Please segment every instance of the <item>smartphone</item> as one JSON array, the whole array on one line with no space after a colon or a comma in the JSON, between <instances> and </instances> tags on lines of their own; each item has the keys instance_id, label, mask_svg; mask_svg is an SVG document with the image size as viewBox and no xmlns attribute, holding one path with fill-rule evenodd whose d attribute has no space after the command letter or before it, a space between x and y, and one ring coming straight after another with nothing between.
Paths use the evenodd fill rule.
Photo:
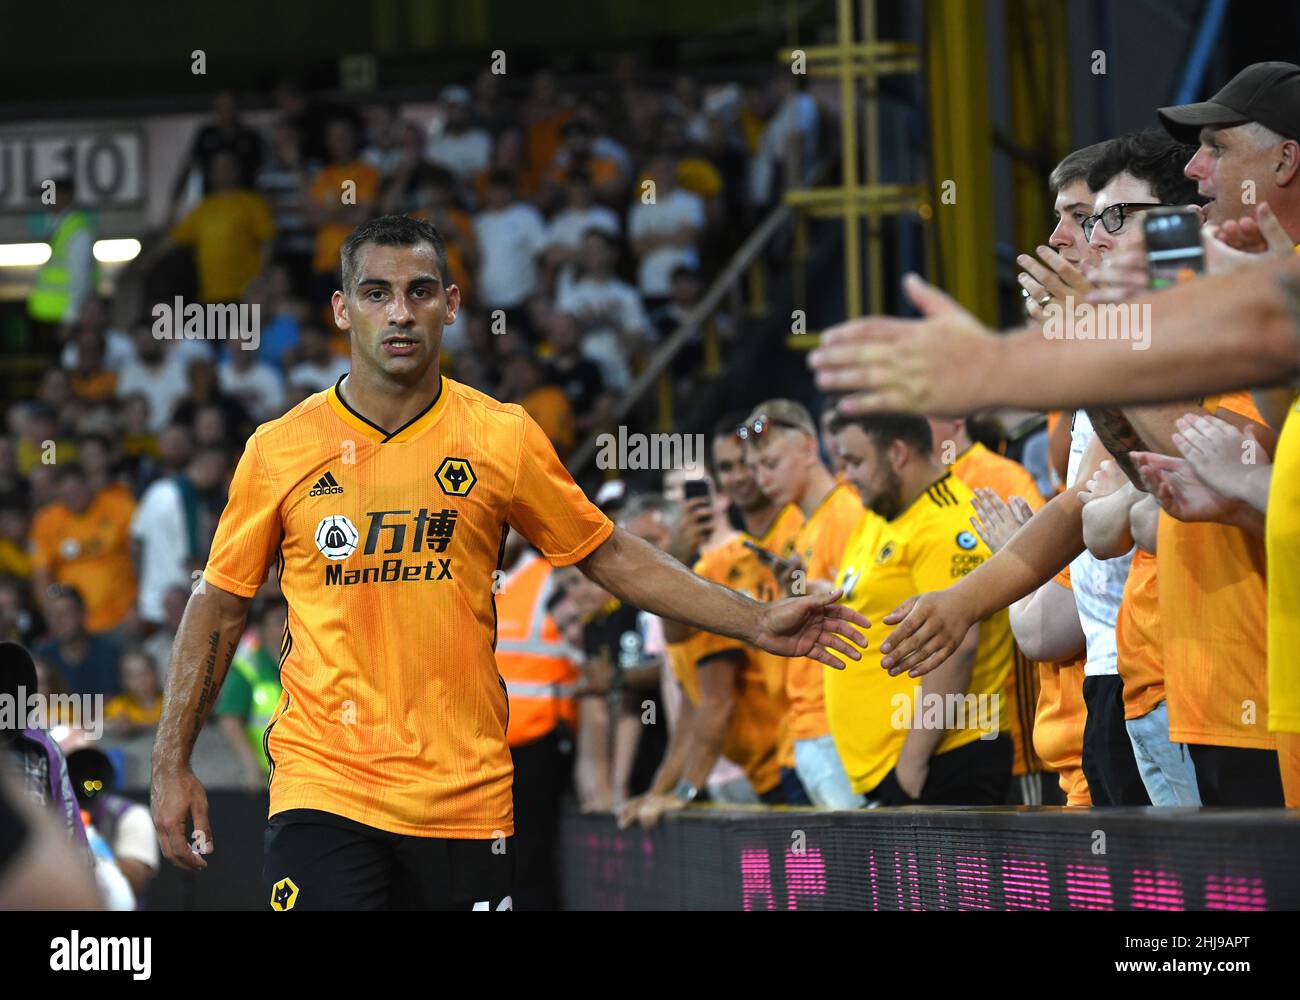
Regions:
<instances>
[{"instance_id":1,"label":"smartphone","mask_svg":"<svg viewBox=\"0 0 1300 1000\"><path fill-rule=\"evenodd\" d=\"M1149 288L1160 289L1199 277L1205 272L1205 254L1201 239L1201 217L1194 209L1166 207L1148 210L1141 215L1146 246Z\"/></svg>"},{"instance_id":2,"label":"smartphone","mask_svg":"<svg viewBox=\"0 0 1300 1000\"><path fill-rule=\"evenodd\" d=\"M684 482L684 497L687 501L700 498L707 499L710 495L710 489L708 479L689 479Z\"/></svg>"},{"instance_id":3,"label":"smartphone","mask_svg":"<svg viewBox=\"0 0 1300 1000\"><path fill-rule=\"evenodd\" d=\"M775 553L745 538L742 543L744 546L754 552L762 562L771 567L779 567L787 562Z\"/></svg>"}]
</instances>

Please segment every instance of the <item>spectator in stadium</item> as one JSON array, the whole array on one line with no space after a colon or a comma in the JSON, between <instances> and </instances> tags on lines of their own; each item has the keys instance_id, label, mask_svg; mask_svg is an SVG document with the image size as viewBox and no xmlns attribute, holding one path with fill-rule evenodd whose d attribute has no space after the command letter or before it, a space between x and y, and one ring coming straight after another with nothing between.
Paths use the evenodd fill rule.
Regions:
<instances>
[{"instance_id":1,"label":"spectator in stadium","mask_svg":"<svg viewBox=\"0 0 1300 1000\"><path fill-rule=\"evenodd\" d=\"M44 908L64 910L98 910L103 908L94 880L83 854L58 834L59 828L43 810L38 809L23 795L18 783L0 771L0 909L17 911Z\"/></svg>"},{"instance_id":2,"label":"spectator in stadium","mask_svg":"<svg viewBox=\"0 0 1300 1000\"><path fill-rule=\"evenodd\" d=\"M532 204L518 199L515 194L516 177L508 171L494 169L488 179L485 207L474 217L474 230L481 256L477 285L480 305L488 311L504 311L508 330L532 337L524 308L527 302L539 289L541 276L537 261L545 245L545 222L540 212Z\"/></svg>"},{"instance_id":3,"label":"spectator in stadium","mask_svg":"<svg viewBox=\"0 0 1300 1000\"><path fill-rule=\"evenodd\" d=\"M874 805L908 804L1004 805L1010 790L1013 747L1001 720L1000 701L1014 653L1007 616L1001 611L973 625L941 670L931 672L918 684L909 677L893 677L878 669L831 671L825 675L826 716L854 790ZM921 417L883 415L857 418L837 417L832 423L835 445L843 460L846 479L856 487L868 512L847 544L835 580L849 602L874 620L912 592L946 584L978 567L990 552L968 528L972 492L933 456L934 443L928 423ZM880 652L871 648L863 656L875 662Z\"/></svg>"},{"instance_id":4,"label":"spectator in stadium","mask_svg":"<svg viewBox=\"0 0 1300 1000\"><path fill-rule=\"evenodd\" d=\"M230 158L234 165L236 186L251 187L263 158L263 143L259 134L239 118L237 97L232 91L222 90L214 98L214 120L199 129L187 155L181 164L172 192L170 217L174 219L196 172L200 192L205 196L220 189L216 161L223 156Z\"/></svg>"},{"instance_id":5,"label":"spectator in stadium","mask_svg":"<svg viewBox=\"0 0 1300 1000\"><path fill-rule=\"evenodd\" d=\"M807 77L800 74L780 73L774 75L766 90L753 105L763 122L755 144L755 153L750 165L749 188L749 203L756 208L768 207L783 188L810 182L816 167L820 116L815 100L807 91ZM783 183L778 187L777 177L782 177Z\"/></svg>"},{"instance_id":6,"label":"spectator in stadium","mask_svg":"<svg viewBox=\"0 0 1300 1000\"><path fill-rule=\"evenodd\" d=\"M82 741L65 741L64 745L71 782L79 804L89 817L90 826L104 841L111 853L113 863L128 884L138 909L149 884L159 871L160 851L148 807L116 793L117 778L112 762L106 754Z\"/></svg>"},{"instance_id":7,"label":"spectator in stadium","mask_svg":"<svg viewBox=\"0 0 1300 1000\"><path fill-rule=\"evenodd\" d=\"M7 774L16 772L22 795L52 817L85 861L89 862L89 847L84 826L68 773L66 760L58 745L45 730L35 726L20 727L18 713L0 712L0 770ZM38 688L35 663L27 649L16 642L0 642L0 697L10 706L27 700Z\"/></svg>"},{"instance_id":8,"label":"spectator in stadium","mask_svg":"<svg viewBox=\"0 0 1300 1000\"><path fill-rule=\"evenodd\" d=\"M263 360L262 350L246 350L238 345L231 345L217 371L218 387L222 395L236 400L255 422L261 423L285 412L285 379L274 365Z\"/></svg>"},{"instance_id":9,"label":"spectator in stadium","mask_svg":"<svg viewBox=\"0 0 1300 1000\"><path fill-rule=\"evenodd\" d=\"M117 374L134 358L134 346L129 335L110 325L106 303L96 295L86 295L81 301L75 320L70 324L60 359L60 365L64 370L73 371L79 369L78 346L78 337L88 331L99 334L104 346L102 362L105 367Z\"/></svg>"},{"instance_id":10,"label":"spectator in stadium","mask_svg":"<svg viewBox=\"0 0 1300 1000\"><path fill-rule=\"evenodd\" d=\"M680 265L699 267L698 244L706 223L704 203L700 197L678 186L675 165L670 157L659 153L650 160L628 215L627 230L637 261L639 290L652 310L669 297L672 271Z\"/></svg>"},{"instance_id":11,"label":"spectator in stadium","mask_svg":"<svg viewBox=\"0 0 1300 1000\"><path fill-rule=\"evenodd\" d=\"M1093 804L1082 765L1083 739L1086 711L1083 694L1086 642L1073 596L1068 567L1055 578L1009 607L1008 616L1012 633L1020 650L1038 665L1039 689L1032 731L1033 749L1051 771L1057 773L1059 787L1069 807L1088 807ZM976 531L992 553L997 553L1034 512L1022 498L1012 498L1010 504L991 489L978 489L972 502L977 516L971 520Z\"/></svg>"},{"instance_id":12,"label":"spectator in stadium","mask_svg":"<svg viewBox=\"0 0 1300 1000\"><path fill-rule=\"evenodd\" d=\"M575 420L572 406L564 389L549 381L547 368L531 349L525 346L510 353L503 364L503 378L498 390L502 400L520 403L547 435L562 459L572 451L576 440Z\"/></svg>"},{"instance_id":13,"label":"spectator in stadium","mask_svg":"<svg viewBox=\"0 0 1300 1000\"><path fill-rule=\"evenodd\" d=\"M1156 553L1159 505L1153 496L1137 488L1114 462L1105 460L1078 496L1084 504L1083 517L1084 542L1096 559L1111 559L1134 549L1116 624L1117 662L1122 681L1126 724L1144 785L1154 806L1197 806L1201 804L1192 757L1186 744L1171 742L1161 635Z\"/></svg>"},{"instance_id":14,"label":"spectator in stadium","mask_svg":"<svg viewBox=\"0 0 1300 1000\"><path fill-rule=\"evenodd\" d=\"M1201 802L1208 805L1280 805L1283 799L1274 741L1263 721L1243 715L1241 704L1267 704L1266 589L1264 574L1263 518L1246 508L1232 525L1190 526L1167 516L1160 519L1159 543L1155 551L1160 634L1170 742L1190 744ZM1125 223L1130 205L1177 204L1200 200L1195 182L1182 173L1195 151L1159 131L1115 141L1089 174L1089 184L1097 193L1090 241L1104 258L1143 249L1141 227ZM1161 407L1130 407L1119 413L1094 408L1088 412L1104 444L1133 477L1141 481L1129 462L1129 450L1176 453L1172 435L1187 406L1175 404ZM1247 392L1204 398L1202 407L1271 443L1273 437ZM1149 729L1163 717L1147 713L1138 725L1146 727L1146 739L1160 745ZM1118 227L1109 218L1119 209Z\"/></svg>"},{"instance_id":15,"label":"spectator in stadium","mask_svg":"<svg viewBox=\"0 0 1300 1000\"><path fill-rule=\"evenodd\" d=\"M562 310L552 309L546 319L547 381L563 389L573 409L575 428L579 434L586 434L606 421L613 401L607 390L599 366L581 353L581 335L576 317Z\"/></svg>"},{"instance_id":16,"label":"spectator in stadium","mask_svg":"<svg viewBox=\"0 0 1300 1000\"><path fill-rule=\"evenodd\" d=\"M59 586L46 598L44 610L50 637L34 647L33 654L47 663L71 693L79 695L103 695L108 699L121 692L118 646L107 637L87 631L86 610L80 592L74 586Z\"/></svg>"},{"instance_id":17,"label":"spectator in stadium","mask_svg":"<svg viewBox=\"0 0 1300 1000\"><path fill-rule=\"evenodd\" d=\"M324 303L338 286L339 251L348 234L372 215L380 193L380 176L377 170L358 156L355 126L348 117L338 117L328 122L323 133L328 159L326 165L317 172L306 191L306 213L308 221L316 227L316 241L312 263L313 277L310 290L313 303Z\"/></svg>"},{"instance_id":18,"label":"spectator in stadium","mask_svg":"<svg viewBox=\"0 0 1300 1000\"><path fill-rule=\"evenodd\" d=\"M607 205L617 205L625 195L626 184L625 151L609 137L599 135L598 116L590 106L581 106L560 130L562 141L548 170L539 196L545 206L557 204L561 190L573 175L580 173L589 179L595 200Z\"/></svg>"},{"instance_id":19,"label":"spectator in stadium","mask_svg":"<svg viewBox=\"0 0 1300 1000\"><path fill-rule=\"evenodd\" d=\"M287 610L282 602L268 600L261 604L250 628L239 645L213 711L223 737L239 766L247 788L255 790L265 787L270 771L263 735L274 714L282 692L279 675L280 661L286 639Z\"/></svg>"},{"instance_id":20,"label":"spectator in stadium","mask_svg":"<svg viewBox=\"0 0 1300 1000\"><path fill-rule=\"evenodd\" d=\"M778 554L784 561L776 567L777 580L784 593L807 593L810 581L834 579L851 535L865 515L862 501L852 487L836 480L822 461L816 426L806 407L790 399L771 399L757 405L738 430L746 445L746 462L754 462L759 489L780 507L793 503L804 517L792 544ZM815 806L831 809L857 808L863 804L862 796L853 789L832 735L825 707L822 664L807 657L788 661L785 674L788 742L782 748L781 766L794 772L782 778L787 784L787 802L800 802L799 783Z\"/></svg>"},{"instance_id":21,"label":"spectator in stadium","mask_svg":"<svg viewBox=\"0 0 1300 1000\"><path fill-rule=\"evenodd\" d=\"M297 356L299 360L290 369L286 378L288 389L285 404L288 409L310 394L324 390L335 384L348 370L347 359L335 353L332 349L330 335L316 323L303 325L300 332Z\"/></svg>"},{"instance_id":22,"label":"spectator in stadium","mask_svg":"<svg viewBox=\"0 0 1300 1000\"><path fill-rule=\"evenodd\" d=\"M190 586L174 585L164 593L163 602L164 620L141 643L141 648L156 667L160 684L165 686L167 669L169 664L171 651L190 592Z\"/></svg>"},{"instance_id":23,"label":"spectator in stadium","mask_svg":"<svg viewBox=\"0 0 1300 1000\"><path fill-rule=\"evenodd\" d=\"M249 302L258 306L261 323L261 335L257 351L260 357L283 373L289 369L299 342L300 328L307 313L303 300L295 297L294 281L291 277L291 262L288 266L272 261L249 289Z\"/></svg>"},{"instance_id":24,"label":"spectator in stadium","mask_svg":"<svg viewBox=\"0 0 1300 1000\"><path fill-rule=\"evenodd\" d=\"M12 493L2 493L0 497L0 578L12 578L25 581L30 578L32 562L28 549L29 544L27 506L20 496ZM0 638L9 638L1 634Z\"/></svg>"},{"instance_id":25,"label":"spectator in stadium","mask_svg":"<svg viewBox=\"0 0 1300 1000\"><path fill-rule=\"evenodd\" d=\"M183 472L155 480L143 493L131 523L133 557L139 581L138 617L146 626L155 627L165 620L164 597L169 589L176 586L189 587L194 573L202 569L214 525L210 514L205 508L204 497L222 487L229 464L227 452L212 448L201 448L195 452Z\"/></svg>"},{"instance_id":26,"label":"spectator in stadium","mask_svg":"<svg viewBox=\"0 0 1300 1000\"><path fill-rule=\"evenodd\" d=\"M523 109L523 122L525 130L525 149L531 177L535 179L542 177L553 161L560 146L562 126L575 114L572 102L561 90L553 71L542 69L533 74L528 98Z\"/></svg>"},{"instance_id":27,"label":"spectator in stadium","mask_svg":"<svg viewBox=\"0 0 1300 1000\"><path fill-rule=\"evenodd\" d=\"M949 468L953 476L972 490L990 489L1008 503L1013 496L1020 496L1032 510L1039 510L1045 502L1029 472L1021 464L990 450L971 436L966 418L944 419L930 417L929 421L934 445L934 458ZM1047 771L1034 753L1032 737L1035 706L1038 700L1039 669L1015 647L1002 696L1006 727L1013 744L1012 791L1011 804L1042 805L1052 789L1045 781Z\"/></svg>"},{"instance_id":28,"label":"spectator in stadium","mask_svg":"<svg viewBox=\"0 0 1300 1000\"><path fill-rule=\"evenodd\" d=\"M140 734L151 734L158 724L162 707L162 691L156 666L147 653L139 648L125 651L120 658L119 669L121 693L108 700L104 710L104 729L106 733L128 738Z\"/></svg>"},{"instance_id":29,"label":"spectator in stadium","mask_svg":"<svg viewBox=\"0 0 1300 1000\"><path fill-rule=\"evenodd\" d=\"M222 440L228 437L231 443L246 439L255 427L253 418L238 399L221 390L216 366L210 356L190 359L186 365L187 397L178 403L172 414L172 421L194 431L197 440L202 441L199 417L206 408L215 408L219 414L219 426L222 430ZM247 353L242 346L234 345L232 349L239 353Z\"/></svg>"},{"instance_id":30,"label":"spectator in stadium","mask_svg":"<svg viewBox=\"0 0 1300 1000\"><path fill-rule=\"evenodd\" d=\"M124 367L117 382L117 395L120 400L136 394L142 395L148 403L148 430L155 434L161 431L171 417L174 407L185 395L188 389L185 369L180 348L182 344L195 342L177 341L168 342L165 349L163 340L156 338L147 322L138 327L135 336L135 358Z\"/></svg>"},{"instance_id":31,"label":"spectator in stadium","mask_svg":"<svg viewBox=\"0 0 1300 1000\"><path fill-rule=\"evenodd\" d=\"M425 159L448 170L462 183L467 184L490 164L493 146L493 137L487 130L475 124L471 93L466 88L459 86L449 86L440 93L441 119L432 125L425 151Z\"/></svg>"},{"instance_id":32,"label":"spectator in stadium","mask_svg":"<svg viewBox=\"0 0 1300 1000\"><path fill-rule=\"evenodd\" d=\"M99 403L111 401L116 395L117 374L105 365L105 344L102 334L93 329L83 329L74 334L77 348L77 363L70 371L72 392L80 399L89 403Z\"/></svg>"},{"instance_id":33,"label":"spectator in stadium","mask_svg":"<svg viewBox=\"0 0 1300 1000\"><path fill-rule=\"evenodd\" d=\"M195 207L170 230L168 239L158 249L159 255L176 245L193 247L200 301L210 303L227 303L241 300L249 284L261 268L275 232L271 208L263 197L251 188L251 180L241 179L239 162L233 153L221 150L211 160L211 189Z\"/></svg>"},{"instance_id":34,"label":"spectator in stadium","mask_svg":"<svg viewBox=\"0 0 1300 1000\"><path fill-rule=\"evenodd\" d=\"M100 433L82 433L77 440L77 460L85 474L88 487L95 495L105 490L114 491L123 500L133 499L132 493L119 476L117 469L116 441Z\"/></svg>"},{"instance_id":35,"label":"spectator in stadium","mask_svg":"<svg viewBox=\"0 0 1300 1000\"><path fill-rule=\"evenodd\" d=\"M33 590L43 596L52 583L75 587L85 602L88 630L98 633L114 630L126 623L135 601L136 583L130 560L129 527L135 505L133 499L115 486L93 493L78 462L69 462L57 466L59 500L37 512L32 524Z\"/></svg>"},{"instance_id":36,"label":"spectator in stadium","mask_svg":"<svg viewBox=\"0 0 1300 1000\"><path fill-rule=\"evenodd\" d=\"M735 331L730 317L723 309L714 312L680 351L673 357L672 370L679 378L692 376L703 365L704 375L712 375L720 371L724 342L732 338ZM698 304L705 290L701 273L698 269L682 263L672 271L669 299L655 310L650 320L661 338L665 339L678 329Z\"/></svg>"},{"instance_id":37,"label":"spectator in stadium","mask_svg":"<svg viewBox=\"0 0 1300 1000\"><path fill-rule=\"evenodd\" d=\"M662 814L684 808L698 797L718 759L724 756L743 766L754 800L777 804L785 802L779 762L783 707L777 682L785 666L779 659L731 639L664 623L672 671L683 696L666 755L646 796L629 801L620 812L620 825L638 822L651 828ZM723 517L728 506L738 510L745 527L744 532L729 531L714 509L713 497L689 501L675 540L674 553L700 553L693 570L700 576L737 588L758 600L774 600L778 590L770 569L743 543L747 541L770 550L780 550L793 538L802 517L792 505L780 509L760 491L751 469L745 464L743 444L734 431L745 414L733 412L716 424L711 437L710 466L721 491Z\"/></svg>"},{"instance_id":38,"label":"spectator in stadium","mask_svg":"<svg viewBox=\"0 0 1300 1000\"><path fill-rule=\"evenodd\" d=\"M552 216L547 226L545 241L545 283L548 288L556 287L557 281L564 284L574 281L574 273L580 264L585 234L593 229L604 232L616 241L621 236L621 224L618 216L610 207L594 202L591 178L585 170L575 168L569 172L564 185L565 205Z\"/></svg>"},{"instance_id":39,"label":"spectator in stadium","mask_svg":"<svg viewBox=\"0 0 1300 1000\"><path fill-rule=\"evenodd\" d=\"M283 121L272 124L269 134L268 156L256 176L256 189L266 201L272 214L275 235L270 258L286 269L294 292L299 296L307 296L315 241L314 228L307 218L306 203L309 180L308 166L302 153L302 137L297 127L290 122Z\"/></svg>"},{"instance_id":40,"label":"spectator in stadium","mask_svg":"<svg viewBox=\"0 0 1300 1000\"><path fill-rule=\"evenodd\" d=\"M396 171L404 155L402 137L406 123L401 119L399 104L387 101L373 101L365 106L362 113L364 122L365 142L361 155L362 159L374 166L380 173L381 183L386 184Z\"/></svg>"},{"instance_id":41,"label":"spectator in stadium","mask_svg":"<svg viewBox=\"0 0 1300 1000\"><path fill-rule=\"evenodd\" d=\"M575 316L582 330L582 354L599 365L606 385L615 393L624 392L631 384L630 356L636 356L647 343L652 330L650 321L637 289L616 277L618 245L614 238L598 229L589 231L583 236L582 273L572 284L562 283L556 299L556 309Z\"/></svg>"}]
</instances>

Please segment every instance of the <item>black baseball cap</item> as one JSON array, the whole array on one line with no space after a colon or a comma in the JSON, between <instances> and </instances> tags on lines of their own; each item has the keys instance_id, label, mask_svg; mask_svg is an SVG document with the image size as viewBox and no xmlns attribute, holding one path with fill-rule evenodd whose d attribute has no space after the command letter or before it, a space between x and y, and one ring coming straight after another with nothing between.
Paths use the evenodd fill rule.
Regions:
<instances>
[{"instance_id":1,"label":"black baseball cap","mask_svg":"<svg viewBox=\"0 0 1300 1000\"><path fill-rule=\"evenodd\" d=\"M1159 120L1167 132L1182 143L1199 144L1199 130L1206 127L1220 128L1258 122L1287 139L1300 140L1300 66L1284 62L1263 62L1250 65L1239 73L1208 101L1158 109Z\"/></svg>"}]
</instances>

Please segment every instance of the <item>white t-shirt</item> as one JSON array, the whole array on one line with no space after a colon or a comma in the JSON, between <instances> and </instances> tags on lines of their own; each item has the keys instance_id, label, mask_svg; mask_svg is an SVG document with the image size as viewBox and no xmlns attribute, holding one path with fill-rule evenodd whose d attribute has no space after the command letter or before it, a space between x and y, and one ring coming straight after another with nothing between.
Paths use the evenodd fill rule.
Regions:
<instances>
[{"instance_id":1,"label":"white t-shirt","mask_svg":"<svg viewBox=\"0 0 1300 1000\"><path fill-rule=\"evenodd\" d=\"M134 860L142 863L157 871L160 863L160 852L156 831L148 808L140 804L136 804L124 810L117 824L112 849L117 860Z\"/></svg>"},{"instance_id":2,"label":"white t-shirt","mask_svg":"<svg viewBox=\"0 0 1300 1000\"><path fill-rule=\"evenodd\" d=\"M107 369L120 374L127 365L134 361L136 356L134 345L130 337L120 331L109 329L104 339L103 365ZM75 370L80 356L74 339L65 345L60 356L60 366L69 371Z\"/></svg>"},{"instance_id":3,"label":"white t-shirt","mask_svg":"<svg viewBox=\"0 0 1300 1000\"><path fill-rule=\"evenodd\" d=\"M629 239L634 242L640 237L671 231L687 223L701 230L706 222L703 199L678 187L652 204L647 204L638 200L629 212L628 223ZM643 255L638 262L638 283L644 296L665 297L670 293L672 271L682 263L696 268L699 264L698 253L693 246L662 246Z\"/></svg>"},{"instance_id":4,"label":"white t-shirt","mask_svg":"<svg viewBox=\"0 0 1300 1000\"><path fill-rule=\"evenodd\" d=\"M119 374L116 394L120 399L138 393L143 394L148 401L150 430L156 433L162 430L170 420L176 404L188 394L188 384L184 364L174 351L161 365L150 368L135 360L125 366Z\"/></svg>"},{"instance_id":5,"label":"white t-shirt","mask_svg":"<svg viewBox=\"0 0 1300 1000\"><path fill-rule=\"evenodd\" d=\"M248 369L241 371L235 368L229 361L221 365L218 370L218 383L220 391L239 400L258 422L262 422L280 415L284 412L285 383L278 370L263 362L256 362Z\"/></svg>"},{"instance_id":6,"label":"white t-shirt","mask_svg":"<svg viewBox=\"0 0 1300 1000\"><path fill-rule=\"evenodd\" d=\"M492 149L491 135L483 129L470 128L458 134L443 131L431 137L427 143L425 153L426 159L449 170L460 180L468 181L489 166Z\"/></svg>"},{"instance_id":7,"label":"white t-shirt","mask_svg":"<svg viewBox=\"0 0 1300 1000\"><path fill-rule=\"evenodd\" d=\"M1133 554L1131 549L1125 556L1107 560L1099 560L1086 551L1072 562L1070 568L1071 583L1087 647L1086 675L1118 675L1115 628L1124 588ZM1071 430L1071 446L1068 466L1067 481L1073 488L1086 449L1095 435L1090 421L1083 409L1075 412Z\"/></svg>"},{"instance_id":8,"label":"white t-shirt","mask_svg":"<svg viewBox=\"0 0 1300 1000\"><path fill-rule=\"evenodd\" d=\"M189 587L189 541L182 493L172 477L156 481L146 489L132 517L130 532L132 539L140 545L138 608L140 617L147 622L160 623L164 620L163 598L168 589L177 585Z\"/></svg>"},{"instance_id":9,"label":"white t-shirt","mask_svg":"<svg viewBox=\"0 0 1300 1000\"><path fill-rule=\"evenodd\" d=\"M607 325L586 326L581 347L582 355L597 364L608 387L615 392L625 391L632 383L623 333L649 337L652 327L637 289L615 278L602 280L587 277L574 282L562 284L557 297L556 308L582 319L592 313L611 316L615 320Z\"/></svg>"},{"instance_id":10,"label":"white t-shirt","mask_svg":"<svg viewBox=\"0 0 1300 1000\"><path fill-rule=\"evenodd\" d=\"M512 309L525 303L538 287L539 277L536 259L546 242L546 224L540 212L531 204L516 202L499 211L483 211L476 216L474 223L482 257L479 275L479 294L487 308Z\"/></svg>"},{"instance_id":11,"label":"white t-shirt","mask_svg":"<svg viewBox=\"0 0 1300 1000\"><path fill-rule=\"evenodd\" d=\"M604 205L592 205L585 209L566 209L554 216L547 228L546 243L547 248L559 246L569 250L575 250L579 248L586 233L593 229L603 232L617 239L620 233L620 222L615 212Z\"/></svg>"},{"instance_id":12,"label":"white t-shirt","mask_svg":"<svg viewBox=\"0 0 1300 1000\"><path fill-rule=\"evenodd\" d=\"M294 366L288 373L287 380L289 385L312 392L323 391L335 385L342 376L349 371L350 365L349 359L336 355L323 364L304 362Z\"/></svg>"}]
</instances>

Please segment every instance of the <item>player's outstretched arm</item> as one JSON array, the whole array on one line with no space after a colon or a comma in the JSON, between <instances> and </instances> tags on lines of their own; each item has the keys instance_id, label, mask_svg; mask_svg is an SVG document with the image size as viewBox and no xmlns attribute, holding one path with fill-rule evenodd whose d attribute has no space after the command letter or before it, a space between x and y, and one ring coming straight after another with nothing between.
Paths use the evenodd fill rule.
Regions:
<instances>
[{"instance_id":1,"label":"player's outstretched arm","mask_svg":"<svg viewBox=\"0 0 1300 1000\"><path fill-rule=\"evenodd\" d=\"M1182 284L1130 305L1137 311L1149 304L1147 339L1049 340L1038 325L1004 337L991 332L942 292L911 274L904 281L908 297L923 313L920 319L876 317L849 321L826 332L809 359L820 389L850 394L839 404L842 412L900 411L957 416L1000 405L1044 409L1168 402L1193 396L1284 383L1300 373L1300 255L1285 261L1272 260L1237 271Z\"/></svg>"},{"instance_id":2,"label":"player's outstretched arm","mask_svg":"<svg viewBox=\"0 0 1300 1000\"><path fill-rule=\"evenodd\" d=\"M219 693L244 628L251 598L239 597L203 580L190 598L176 636L152 759L151 805L154 822L164 855L175 865L186 870L202 870L208 866L186 838L186 820L192 823L199 853L212 853L213 843L205 791L191 770L190 757L198 734Z\"/></svg>"},{"instance_id":3,"label":"player's outstretched arm","mask_svg":"<svg viewBox=\"0 0 1300 1000\"><path fill-rule=\"evenodd\" d=\"M836 604L841 591L790 598L779 602L761 603L698 576L668 555L622 529L615 529L609 538L577 565L587 576L614 595L640 609L697 628L738 639L781 656L806 656L838 669L845 664L829 652L832 648L855 660L862 654L845 639L863 646L867 640L855 625L865 629L871 624L856 611Z\"/></svg>"},{"instance_id":4,"label":"player's outstretched arm","mask_svg":"<svg viewBox=\"0 0 1300 1000\"><path fill-rule=\"evenodd\" d=\"M912 677L921 677L945 662L958 648L972 625L1031 593L1050 580L1083 551L1082 526L1082 505L1072 489L1053 498L1018 530L1000 551L953 585L909 599L883 619L884 624L897 626L879 647L884 654L880 665L894 676L905 671Z\"/></svg>"}]
</instances>

